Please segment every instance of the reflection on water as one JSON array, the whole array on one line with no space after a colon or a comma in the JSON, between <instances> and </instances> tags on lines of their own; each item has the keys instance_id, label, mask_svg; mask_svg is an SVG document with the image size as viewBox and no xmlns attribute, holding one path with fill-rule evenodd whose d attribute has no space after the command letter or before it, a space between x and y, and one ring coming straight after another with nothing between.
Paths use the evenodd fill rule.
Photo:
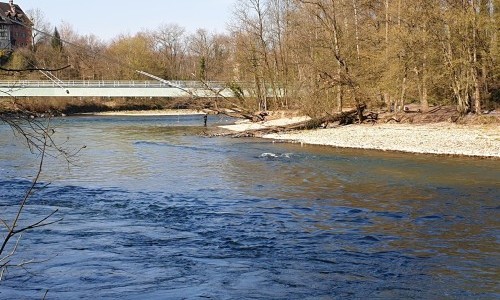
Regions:
<instances>
[{"instance_id":1,"label":"reflection on water","mask_svg":"<svg viewBox=\"0 0 500 300\"><path fill-rule=\"evenodd\" d=\"M28 209L25 220L34 219L57 208L64 220L58 224L26 234L19 253L26 259L49 260L29 267L30 273L12 269L6 281L0 284L0 298L37 298L47 288L51 299L86 298L91 294L100 298L157 299L174 298L256 299L337 298L497 298L500 293L498 285L498 223L500 161L334 149L325 147L278 144L252 139L204 138L197 135L204 131L202 117L70 118L55 121L57 138L69 147L87 146L69 167L63 162L51 159L46 164L43 181L53 183L36 195ZM13 212L14 205L28 184L37 162L11 135L8 128L0 126L0 217ZM211 117L209 124L227 121Z\"/></svg>"}]
</instances>

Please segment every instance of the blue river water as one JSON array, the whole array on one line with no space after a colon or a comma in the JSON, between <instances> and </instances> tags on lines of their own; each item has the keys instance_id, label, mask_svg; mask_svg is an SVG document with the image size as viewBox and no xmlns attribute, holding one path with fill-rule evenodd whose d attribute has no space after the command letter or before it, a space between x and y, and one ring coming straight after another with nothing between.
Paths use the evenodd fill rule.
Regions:
<instances>
[{"instance_id":1,"label":"blue river water","mask_svg":"<svg viewBox=\"0 0 500 300\"><path fill-rule=\"evenodd\" d=\"M72 150L85 146L69 163L60 158L47 157L38 188L22 216L22 224L32 224L57 209L55 217L63 219L52 225L27 232L22 237L12 262L30 262L23 268L10 267L0 283L0 299L41 299L48 290L47 299L418 299L496 299L500 297L499 264L500 161L478 159L377 152L280 143L257 139L209 138L200 136L205 130L201 116L165 117L88 117L53 119L56 143ZM0 126L0 219L12 220L17 206L36 172L39 156L32 154L5 124ZM217 117L209 117L210 126L232 121Z\"/></svg>"}]
</instances>

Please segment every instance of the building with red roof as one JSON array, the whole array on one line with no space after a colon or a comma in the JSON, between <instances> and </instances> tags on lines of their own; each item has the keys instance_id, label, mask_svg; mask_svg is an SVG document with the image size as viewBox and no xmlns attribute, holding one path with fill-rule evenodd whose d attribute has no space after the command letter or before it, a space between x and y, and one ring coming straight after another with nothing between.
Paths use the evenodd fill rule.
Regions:
<instances>
[{"instance_id":1,"label":"building with red roof","mask_svg":"<svg viewBox=\"0 0 500 300\"><path fill-rule=\"evenodd\" d=\"M32 23L28 16L24 12L13 0L10 0L9 3L0 2L0 51L11 51L20 48L32 46Z\"/></svg>"}]
</instances>

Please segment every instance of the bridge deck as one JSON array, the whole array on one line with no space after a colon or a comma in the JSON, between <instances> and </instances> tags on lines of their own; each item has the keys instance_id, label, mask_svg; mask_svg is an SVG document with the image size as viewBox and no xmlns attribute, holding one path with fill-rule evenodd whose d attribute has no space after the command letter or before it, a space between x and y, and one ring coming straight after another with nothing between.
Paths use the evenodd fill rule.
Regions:
<instances>
[{"instance_id":1,"label":"bridge deck","mask_svg":"<svg viewBox=\"0 0 500 300\"><path fill-rule=\"evenodd\" d=\"M156 81L85 81L0 81L0 97L194 97L216 97L219 95L226 97L235 97L234 92L222 82L209 82L206 84L195 81L168 81L172 84Z\"/></svg>"}]
</instances>

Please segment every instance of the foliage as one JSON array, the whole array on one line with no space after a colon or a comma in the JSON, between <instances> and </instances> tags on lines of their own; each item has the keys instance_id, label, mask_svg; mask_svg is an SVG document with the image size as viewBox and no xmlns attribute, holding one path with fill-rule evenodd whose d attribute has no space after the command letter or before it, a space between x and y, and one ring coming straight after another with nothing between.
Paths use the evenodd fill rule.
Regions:
<instances>
[{"instance_id":1,"label":"foliage","mask_svg":"<svg viewBox=\"0 0 500 300\"><path fill-rule=\"evenodd\" d=\"M58 27L55 27L54 32L52 36L51 43L52 48L57 52L62 52L63 48L63 42L61 41L61 37L57 28Z\"/></svg>"},{"instance_id":2,"label":"foliage","mask_svg":"<svg viewBox=\"0 0 500 300\"><path fill-rule=\"evenodd\" d=\"M144 79L136 70L141 70L171 80L195 80L233 82L240 82L258 99L255 110L300 108L312 114L332 113L362 103L398 111L408 104L418 102L424 111L429 105L454 104L461 113L474 112L478 113L497 104L500 84L499 53L499 2L494 0L454 0L437 2L432 0L413 1L409 0L238 0L228 34L217 34L201 29L191 34L177 24L162 24L155 30L120 36L107 44L94 36L79 36L67 24L62 28L60 39L56 28L50 40L37 33L33 54L21 53L36 66L50 67L70 63L72 68L56 73L61 79L123 80ZM33 11L36 23L44 28L48 27L41 12ZM21 64L23 60L15 56L11 63ZM42 75L33 73L26 76L35 79ZM63 49L61 41L67 41Z\"/></svg>"}]
</instances>

